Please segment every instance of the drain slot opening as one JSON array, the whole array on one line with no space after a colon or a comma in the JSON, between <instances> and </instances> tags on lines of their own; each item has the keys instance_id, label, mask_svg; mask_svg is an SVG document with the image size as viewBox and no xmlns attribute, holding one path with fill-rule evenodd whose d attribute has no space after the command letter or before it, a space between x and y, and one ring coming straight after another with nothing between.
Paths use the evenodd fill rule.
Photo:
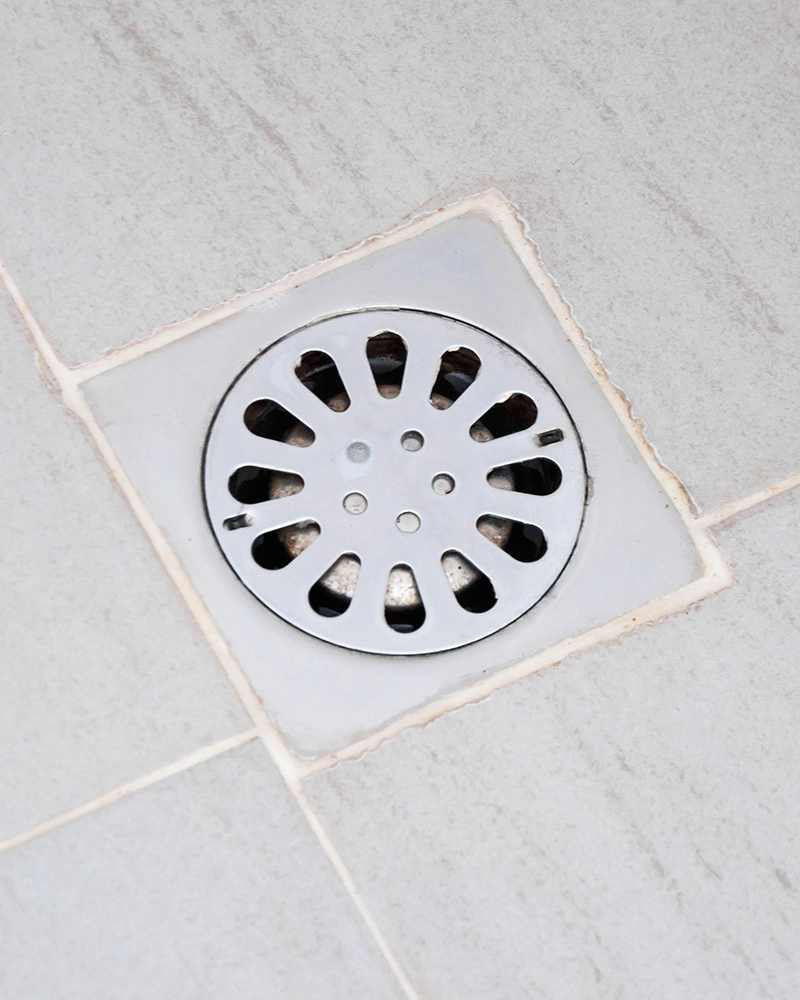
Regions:
<instances>
[{"instance_id":1,"label":"drain slot opening","mask_svg":"<svg viewBox=\"0 0 800 1000\"><path fill-rule=\"evenodd\" d=\"M488 612L497 602L496 592L490 579L459 551L451 550L442 555L442 566L455 597L461 607L471 613L478 614Z\"/></svg>"},{"instance_id":2,"label":"drain slot opening","mask_svg":"<svg viewBox=\"0 0 800 1000\"><path fill-rule=\"evenodd\" d=\"M320 527L315 521L306 520L261 534L254 541L250 551L254 560L260 567L269 570L278 570L284 568L295 559L320 536Z\"/></svg>"},{"instance_id":3,"label":"drain slot opening","mask_svg":"<svg viewBox=\"0 0 800 1000\"><path fill-rule=\"evenodd\" d=\"M459 347L448 350L442 355L439 370L430 397L430 402L436 409L443 410L449 408L469 387L476 379L480 370L481 362L477 354L467 347Z\"/></svg>"},{"instance_id":4,"label":"drain slot opening","mask_svg":"<svg viewBox=\"0 0 800 1000\"><path fill-rule=\"evenodd\" d=\"M302 383L334 412L345 412L350 405L350 399L335 362L329 354L316 350L303 353L295 367L295 374Z\"/></svg>"},{"instance_id":5,"label":"drain slot opening","mask_svg":"<svg viewBox=\"0 0 800 1000\"><path fill-rule=\"evenodd\" d=\"M537 417L537 407L530 397L521 393L512 393L497 402L470 427L470 435L475 441L486 442L528 429L533 425Z\"/></svg>"},{"instance_id":6,"label":"drain slot opening","mask_svg":"<svg viewBox=\"0 0 800 1000\"><path fill-rule=\"evenodd\" d=\"M243 370L218 408L206 445L203 480L209 519L222 551L242 583L267 607L308 634L354 650L402 656L456 649L500 630L531 609L557 580L573 551L581 525L586 482L581 442L560 397L537 369L498 338L452 318L402 309L367 309L325 318L278 339ZM322 533L325 537L309 556L290 566Z\"/></svg>"},{"instance_id":7,"label":"drain slot opening","mask_svg":"<svg viewBox=\"0 0 800 1000\"><path fill-rule=\"evenodd\" d=\"M547 542L543 531L536 525L509 519L494 515L483 515L477 522L477 528L483 535L519 562L528 563L537 561L543 557L547 551Z\"/></svg>"},{"instance_id":8,"label":"drain slot opening","mask_svg":"<svg viewBox=\"0 0 800 1000\"><path fill-rule=\"evenodd\" d=\"M339 617L347 611L353 599L361 567L361 560L354 553L345 553L334 563L312 587L309 592L309 602L314 611L322 617Z\"/></svg>"},{"instance_id":9,"label":"drain slot opening","mask_svg":"<svg viewBox=\"0 0 800 1000\"><path fill-rule=\"evenodd\" d=\"M407 564L397 564L391 570L388 578L385 599L384 615L386 622L395 632L410 633L419 629L424 623L426 616L425 608L412 570Z\"/></svg>"},{"instance_id":10,"label":"drain slot opening","mask_svg":"<svg viewBox=\"0 0 800 1000\"><path fill-rule=\"evenodd\" d=\"M274 499L294 495L302 491L304 484L302 477L294 473L253 466L242 466L230 476L228 483L229 492L238 502L249 505L258 504Z\"/></svg>"},{"instance_id":11,"label":"drain slot opening","mask_svg":"<svg viewBox=\"0 0 800 1000\"><path fill-rule=\"evenodd\" d=\"M560 467L548 458L535 458L494 468L487 474L487 481L492 487L531 495L544 496L551 495L561 486L562 474Z\"/></svg>"},{"instance_id":12,"label":"drain slot opening","mask_svg":"<svg viewBox=\"0 0 800 1000\"><path fill-rule=\"evenodd\" d=\"M258 399L249 404L244 413L244 422L248 430L257 436L301 447L307 447L314 443L315 437L314 431L276 401L269 399Z\"/></svg>"},{"instance_id":13,"label":"drain slot opening","mask_svg":"<svg viewBox=\"0 0 800 1000\"><path fill-rule=\"evenodd\" d=\"M367 340L366 354L378 392L385 398L396 398L401 391L407 356L407 345L399 335L389 332L384 332L371 337Z\"/></svg>"}]
</instances>

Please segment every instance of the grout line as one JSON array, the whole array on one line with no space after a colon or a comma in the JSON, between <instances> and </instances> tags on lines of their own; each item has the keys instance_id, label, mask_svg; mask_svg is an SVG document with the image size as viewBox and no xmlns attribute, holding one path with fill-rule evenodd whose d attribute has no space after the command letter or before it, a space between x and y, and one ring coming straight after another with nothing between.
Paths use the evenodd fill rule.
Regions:
<instances>
[{"instance_id":1,"label":"grout line","mask_svg":"<svg viewBox=\"0 0 800 1000\"><path fill-rule=\"evenodd\" d=\"M700 527L707 529L785 492L800 487L800 474L796 474L761 490L747 497L736 500L703 517L699 518L697 522Z\"/></svg>"},{"instance_id":2,"label":"grout line","mask_svg":"<svg viewBox=\"0 0 800 1000\"><path fill-rule=\"evenodd\" d=\"M20 292L15 282L0 260L0 277L14 303L22 316L24 324L36 350L56 381L63 394L65 386L74 384L74 375L72 370L62 362L56 352L43 333L42 329Z\"/></svg>"},{"instance_id":3,"label":"grout line","mask_svg":"<svg viewBox=\"0 0 800 1000\"><path fill-rule=\"evenodd\" d=\"M0 853L7 851L122 799L130 795L244 744L258 737L259 733L255 727L246 731L191 753L146 775L125 783L74 809L42 823L25 832L0 843Z\"/></svg>"},{"instance_id":4,"label":"grout line","mask_svg":"<svg viewBox=\"0 0 800 1000\"><path fill-rule=\"evenodd\" d=\"M180 594L254 723L256 728L217 746L221 752L258 735L306 819L408 1000L420 1000L392 952L358 891L355 881L334 846L321 822L311 808L302 787L299 762L290 752L230 650L192 583L141 499L80 391L81 376L64 364L50 343L4 265L0 261L0 276L23 318L35 350L58 385L62 403L83 422L97 449L138 520L142 529ZM206 751L199 751L169 767L123 786L73 811L0 844L0 850L7 850L142 788L204 759L203 753L213 756L214 747Z\"/></svg>"},{"instance_id":5,"label":"grout line","mask_svg":"<svg viewBox=\"0 0 800 1000\"><path fill-rule=\"evenodd\" d=\"M147 336L110 350L96 358L69 369L77 384L131 361L251 307L268 302L315 278L367 256L376 249L383 249L420 234L445 221L462 215L472 210L483 210L490 215L486 206L498 199L507 204L499 191L491 190L424 213L385 232L365 238L353 247L343 250L323 260L288 273L281 278L258 289L237 295L210 307L202 309L187 319L160 327Z\"/></svg>"},{"instance_id":6,"label":"grout line","mask_svg":"<svg viewBox=\"0 0 800 1000\"><path fill-rule=\"evenodd\" d=\"M303 789L298 787L295 797L308 822L344 887L373 937L384 958L405 994L407 1000L422 1000L395 957L370 911L362 899L355 881L329 836L321 821L310 805Z\"/></svg>"},{"instance_id":7,"label":"grout line","mask_svg":"<svg viewBox=\"0 0 800 1000\"><path fill-rule=\"evenodd\" d=\"M582 653L598 645L611 643L642 626L655 624L668 617L685 612L698 603L734 585L736 581L727 563L722 559L716 570L667 595L579 636L567 639L548 649L463 689L450 693L398 719L382 729L342 749L312 760L300 762L299 767L301 780L331 768L343 761L355 760L409 729L424 727L441 716L484 700L497 691L542 670L555 666L568 657Z\"/></svg>"}]
</instances>

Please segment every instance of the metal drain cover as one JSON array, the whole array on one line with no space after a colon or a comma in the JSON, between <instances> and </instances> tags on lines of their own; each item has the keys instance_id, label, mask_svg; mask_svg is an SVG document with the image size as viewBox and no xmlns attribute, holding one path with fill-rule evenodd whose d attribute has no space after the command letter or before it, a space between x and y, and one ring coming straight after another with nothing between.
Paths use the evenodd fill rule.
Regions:
<instances>
[{"instance_id":1,"label":"metal drain cover","mask_svg":"<svg viewBox=\"0 0 800 1000\"><path fill-rule=\"evenodd\" d=\"M244 585L273 612L304 631L339 646L371 653L418 654L452 649L490 635L524 614L550 589L570 559L582 525L587 483L581 441L563 402L541 373L516 351L488 333L447 317L400 308L335 315L290 334L263 351L233 382L217 411L206 442L203 475L207 515L225 558Z\"/></svg>"}]
</instances>

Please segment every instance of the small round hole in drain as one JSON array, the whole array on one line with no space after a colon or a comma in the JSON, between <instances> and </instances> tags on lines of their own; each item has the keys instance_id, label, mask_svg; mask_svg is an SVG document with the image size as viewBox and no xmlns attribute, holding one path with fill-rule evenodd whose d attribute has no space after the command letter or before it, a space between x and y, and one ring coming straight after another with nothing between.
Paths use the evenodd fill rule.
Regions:
<instances>
[{"instance_id":1,"label":"small round hole in drain","mask_svg":"<svg viewBox=\"0 0 800 1000\"><path fill-rule=\"evenodd\" d=\"M224 397L210 428L204 456L203 487L210 524L222 552L239 579L265 606L287 621L319 639L362 652L407 655L452 650L493 634L536 606L565 569L580 534L586 493L586 475L580 438L558 393L529 361L495 336L448 317L400 309L377 309L334 316L280 337L241 372Z\"/></svg>"},{"instance_id":2,"label":"small round hole in drain","mask_svg":"<svg viewBox=\"0 0 800 1000\"><path fill-rule=\"evenodd\" d=\"M442 495L446 495L452 492L455 487L455 481L451 475L444 473L440 473L435 476L432 481L432 487L435 493Z\"/></svg>"},{"instance_id":3,"label":"small round hole in drain","mask_svg":"<svg viewBox=\"0 0 800 1000\"><path fill-rule=\"evenodd\" d=\"M396 523L397 527L401 532L408 533L413 533L419 530L421 525L421 521L418 515L411 511L405 511L396 517Z\"/></svg>"},{"instance_id":4,"label":"small round hole in drain","mask_svg":"<svg viewBox=\"0 0 800 1000\"><path fill-rule=\"evenodd\" d=\"M401 444L404 450L411 452L417 452L423 447L424 441L423 435L417 431L410 430L403 433L401 437Z\"/></svg>"},{"instance_id":5,"label":"small round hole in drain","mask_svg":"<svg viewBox=\"0 0 800 1000\"><path fill-rule=\"evenodd\" d=\"M346 495L343 501L344 508L350 513L354 515L362 514L367 509L368 503L367 499L361 493L353 492Z\"/></svg>"}]
</instances>

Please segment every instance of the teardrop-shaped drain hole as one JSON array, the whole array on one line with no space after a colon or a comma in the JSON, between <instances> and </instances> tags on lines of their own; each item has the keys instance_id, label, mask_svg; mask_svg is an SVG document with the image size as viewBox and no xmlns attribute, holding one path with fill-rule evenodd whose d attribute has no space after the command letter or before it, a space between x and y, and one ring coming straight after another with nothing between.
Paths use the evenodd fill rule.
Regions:
<instances>
[{"instance_id":1,"label":"teardrop-shaped drain hole","mask_svg":"<svg viewBox=\"0 0 800 1000\"><path fill-rule=\"evenodd\" d=\"M442 566L457 600L461 607L472 613L484 613L490 610L497 602L494 586L489 578L462 554L451 549L442 556Z\"/></svg>"},{"instance_id":2,"label":"teardrop-shaped drain hole","mask_svg":"<svg viewBox=\"0 0 800 1000\"><path fill-rule=\"evenodd\" d=\"M301 447L307 447L315 441L314 431L273 399L258 399L249 404L244 413L244 423L250 432L261 437Z\"/></svg>"},{"instance_id":3,"label":"teardrop-shaped drain hole","mask_svg":"<svg viewBox=\"0 0 800 1000\"><path fill-rule=\"evenodd\" d=\"M442 410L449 408L469 387L476 379L481 366L480 357L473 351L465 346L448 350L442 355L438 374L431 392L430 401L435 408Z\"/></svg>"},{"instance_id":4,"label":"teardrop-shaped drain hole","mask_svg":"<svg viewBox=\"0 0 800 1000\"><path fill-rule=\"evenodd\" d=\"M335 412L343 412L350 406L350 399L333 358L325 352L314 350L303 353L295 367L295 372L298 378L310 391Z\"/></svg>"},{"instance_id":5,"label":"teardrop-shaped drain hole","mask_svg":"<svg viewBox=\"0 0 800 1000\"><path fill-rule=\"evenodd\" d=\"M470 437L479 442L485 442L525 430L533 425L537 416L537 407L530 397L522 393L511 393L497 402L470 427Z\"/></svg>"},{"instance_id":6,"label":"teardrop-shaped drain hole","mask_svg":"<svg viewBox=\"0 0 800 1000\"><path fill-rule=\"evenodd\" d=\"M323 617L338 617L347 611L352 601L361 568L361 560L354 553L345 553L334 563L312 587L309 592L309 602L314 611Z\"/></svg>"},{"instance_id":7,"label":"teardrop-shaped drain hole","mask_svg":"<svg viewBox=\"0 0 800 1000\"><path fill-rule=\"evenodd\" d=\"M553 493L561 486L562 476L560 467L548 458L535 458L492 469L487 476L488 483L493 487L532 495L546 496Z\"/></svg>"},{"instance_id":8,"label":"teardrop-shaped drain hole","mask_svg":"<svg viewBox=\"0 0 800 1000\"><path fill-rule=\"evenodd\" d=\"M425 621L426 613L413 572L407 564L397 564L391 569L387 582L384 613L387 624L394 630L401 633L410 633L419 629Z\"/></svg>"},{"instance_id":9,"label":"teardrop-shaped drain hole","mask_svg":"<svg viewBox=\"0 0 800 1000\"><path fill-rule=\"evenodd\" d=\"M306 520L261 534L254 541L251 549L252 557L258 565L267 570L279 570L288 565L320 536L320 528L316 521Z\"/></svg>"},{"instance_id":10,"label":"teardrop-shaped drain hole","mask_svg":"<svg viewBox=\"0 0 800 1000\"><path fill-rule=\"evenodd\" d=\"M245 504L258 504L266 501L296 494L302 491L304 484L302 477L294 473L253 466L242 466L229 477L228 486L230 494L239 502Z\"/></svg>"},{"instance_id":11,"label":"teardrop-shaped drain hole","mask_svg":"<svg viewBox=\"0 0 800 1000\"><path fill-rule=\"evenodd\" d=\"M477 522L477 528L487 538L519 562L529 563L537 561L543 557L547 550L547 542L543 531L536 525L491 515L483 515Z\"/></svg>"},{"instance_id":12,"label":"teardrop-shaped drain hole","mask_svg":"<svg viewBox=\"0 0 800 1000\"><path fill-rule=\"evenodd\" d=\"M407 347L405 341L398 335L389 331L372 336L367 342L366 354L378 392L385 398L396 398L401 391L407 356Z\"/></svg>"}]
</instances>

